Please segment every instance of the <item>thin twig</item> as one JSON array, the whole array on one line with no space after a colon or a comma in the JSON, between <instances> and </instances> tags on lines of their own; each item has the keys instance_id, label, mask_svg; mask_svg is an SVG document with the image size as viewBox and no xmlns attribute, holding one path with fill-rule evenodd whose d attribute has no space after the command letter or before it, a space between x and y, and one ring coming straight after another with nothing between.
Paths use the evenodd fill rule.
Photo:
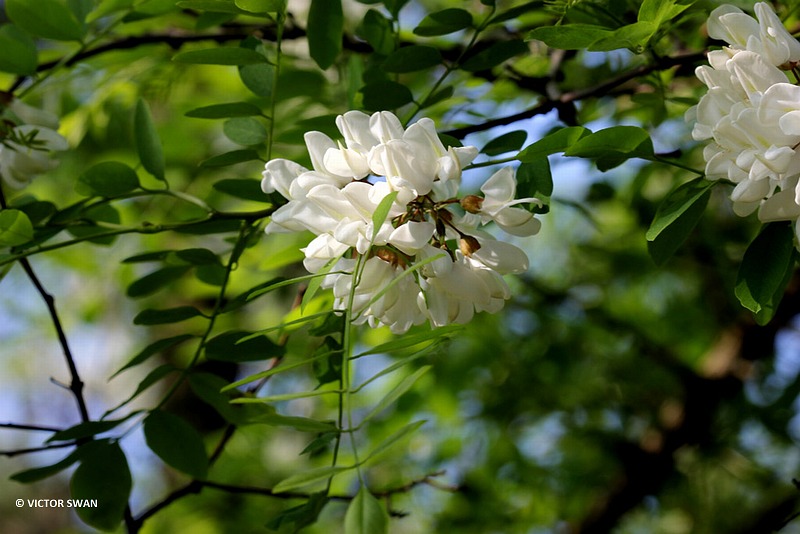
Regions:
<instances>
[{"instance_id":1,"label":"thin twig","mask_svg":"<svg viewBox=\"0 0 800 534\"><path fill-rule=\"evenodd\" d=\"M21 430L39 431L46 432L58 432L62 430L61 428L52 427L48 426L27 424L9 423L0 423L0 428L7 428Z\"/></svg>"},{"instance_id":2,"label":"thin twig","mask_svg":"<svg viewBox=\"0 0 800 534\"><path fill-rule=\"evenodd\" d=\"M77 443L73 441L68 442L59 443L36 447L10 450L0 450L0 456L12 457L20 455L50 450L75 446Z\"/></svg>"}]
</instances>

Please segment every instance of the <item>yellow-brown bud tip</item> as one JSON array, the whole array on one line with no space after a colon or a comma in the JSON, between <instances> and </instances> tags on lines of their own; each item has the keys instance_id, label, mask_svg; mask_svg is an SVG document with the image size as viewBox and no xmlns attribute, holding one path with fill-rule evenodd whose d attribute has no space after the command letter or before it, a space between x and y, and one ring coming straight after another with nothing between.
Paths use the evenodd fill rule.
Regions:
<instances>
[{"instance_id":1,"label":"yellow-brown bud tip","mask_svg":"<svg viewBox=\"0 0 800 534\"><path fill-rule=\"evenodd\" d=\"M465 235L460 239L459 244L460 251L466 256L468 257L481 248L481 245L475 237Z\"/></svg>"},{"instance_id":2,"label":"yellow-brown bud tip","mask_svg":"<svg viewBox=\"0 0 800 534\"><path fill-rule=\"evenodd\" d=\"M484 199L478 196L474 195L468 195L460 200L460 204L463 209L468 212L474 214L480 213L482 205Z\"/></svg>"}]
</instances>

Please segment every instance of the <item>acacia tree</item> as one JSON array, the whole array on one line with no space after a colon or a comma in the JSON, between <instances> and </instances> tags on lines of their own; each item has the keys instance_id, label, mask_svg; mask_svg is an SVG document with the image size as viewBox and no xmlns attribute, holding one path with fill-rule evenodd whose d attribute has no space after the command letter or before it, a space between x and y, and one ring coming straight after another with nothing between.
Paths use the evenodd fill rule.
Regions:
<instances>
[{"instance_id":1,"label":"acacia tree","mask_svg":"<svg viewBox=\"0 0 800 534\"><path fill-rule=\"evenodd\" d=\"M201 520L219 531L395 532L790 532L797 502L796 402L800 371L793 328L799 305L796 279L800 121L798 1L767 4L645 0L424 2L311 0L6 0L0 63L5 90L0 95L0 215L1 321L10 325L2 350L12 393L0 424L10 481L2 490L3 531L70 521L70 511L13 507L14 496L73 499L83 524L105 531L176 531Z\"/></svg>"}]
</instances>

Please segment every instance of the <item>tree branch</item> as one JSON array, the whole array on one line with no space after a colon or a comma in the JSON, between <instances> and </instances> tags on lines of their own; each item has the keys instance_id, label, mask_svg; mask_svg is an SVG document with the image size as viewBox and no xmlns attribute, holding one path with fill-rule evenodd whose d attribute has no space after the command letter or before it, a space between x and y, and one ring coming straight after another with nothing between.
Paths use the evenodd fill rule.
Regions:
<instances>
[{"instance_id":1,"label":"tree branch","mask_svg":"<svg viewBox=\"0 0 800 534\"><path fill-rule=\"evenodd\" d=\"M46 451L48 450L62 448L75 446L78 442L71 441L69 442L60 443L37 447L11 450L0 450L0 456L12 457L24 454Z\"/></svg>"}]
</instances>

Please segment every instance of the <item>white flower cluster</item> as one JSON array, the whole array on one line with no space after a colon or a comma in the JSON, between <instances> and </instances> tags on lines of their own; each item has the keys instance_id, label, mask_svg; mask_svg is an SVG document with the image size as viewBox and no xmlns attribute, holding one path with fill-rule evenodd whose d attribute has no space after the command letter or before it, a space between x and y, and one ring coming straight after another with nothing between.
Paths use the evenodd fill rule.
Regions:
<instances>
[{"instance_id":1,"label":"white flower cluster","mask_svg":"<svg viewBox=\"0 0 800 534\"><path fill-rule=\"evenodd\" d=\"M62 151L68 149L68 143L58 132L58 117L49 112L32 107L17 99L13 99L6 106L0 118L2 125L0 129L0 175L9 186L18 190L28 184L33 177L57 167L57 162L50 157L50 151Z\"/></svg>"},{"instance_id":2,"label":"white flower cluster","mask_svg":"<svg viewBox=\"0 0 800 534\"><path fill-rule=\"evenodd\" d=\"M710 66L699 66L695 74L709 89L697 105L687 112L686 120L694 123L693 139L711 141L704 149L707 179L726 179L736 184L731 196L735 213L744 216L758 210L758 218L764 222L783 220L795 221L796 234L800 235L800 152L800 87L796 83L800 81L800 43L785 28L768 3L760 2L754 5L758 21L734 6L723 5L711 12L707 26L710 37L728 42L728 46L708 54Z\"/></svg>"},{"instance_id":3,"label":"white flower cluster","mask_svg":"<svg viewBox=\"0 0 800 534\"><path fill-rule=\"evenodd\" d=\"M353 316L355 324L388 325L394 333L403 333L413 326L429 320L434 326L468 322L477 311L499 311L511 294L501 275L526 271L529 259L520 248L495 239L477 227L493 221L510 234L525 236L537 233L541 223L528 211L515 205L538 201L532 198L515 199L517 181L511 168L500 169L480 188L484 196L470 195L458 198L462 169L478 155L475 147L445 147L437 135L432 119L422 119L405 130L396 116L386 111L370 115L351 110L335 120L345 142L335 142L321 132L309 132L304 136L314 170L282 158L268 162L263 173L262 190L267 193L278 192L289 201L274 212L266 232L310 231L317 236L303 250L305 267L313 274L336 261L331 274L325 277L323 287L333 288L335 309L344 309L352 296ZM382 200L392 193L397 193L385 221L376 229L372 217ZM353 274L358 264L363 269L353 290Z\"/></svg>"}]
</instances>

